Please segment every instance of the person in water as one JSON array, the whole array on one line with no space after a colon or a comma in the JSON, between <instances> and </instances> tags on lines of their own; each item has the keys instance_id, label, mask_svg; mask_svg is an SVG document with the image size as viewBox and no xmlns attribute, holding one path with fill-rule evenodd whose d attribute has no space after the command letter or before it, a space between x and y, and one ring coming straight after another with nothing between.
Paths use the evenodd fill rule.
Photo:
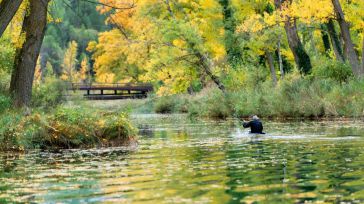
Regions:
<instances>
[{"instance_id":1,"label":"person in water","mask_svg":"<svg viewBox=\"0 0 364 204\"><path fill-rule=\"evenodd\" d=\"M243 126L244 128L248 128L250 127L251 129L250 133L262 134L266 134L264 133L263 132L263 125L262 123L257 115L253 115L252 118L252 120L248 122L243 121Z\"/></svg>"}]
</instances>

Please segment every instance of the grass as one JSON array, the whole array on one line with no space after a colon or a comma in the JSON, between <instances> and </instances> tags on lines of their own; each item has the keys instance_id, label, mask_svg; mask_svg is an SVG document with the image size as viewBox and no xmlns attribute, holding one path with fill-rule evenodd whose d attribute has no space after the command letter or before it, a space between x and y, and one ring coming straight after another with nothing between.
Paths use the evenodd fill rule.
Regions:
<instances>
[{"instance_id":1,"label":"grass","mask_svg":"<svg viewBox=\"0 0 364 204\"><path fill-rule=\"evenodd\" d=\"M247 88L243 88L239 90L229 90L225 95L215 88L206 89L195 95L175 95L164 97L157 97L152 100L155 113L187 113L192 117L218 118L223 119L229 117L245 117L256 114L262 117L279 118L313 118L346 117L358 118L364 116L364 80L351 80L342 84L329 79L311 79L295 78L280 82L277 87L272 87L269 81Z\"/></svg>"},{"instance_id":2,"label":"grass","mask_svg":"<svg viewBox=\"0 0 364 204\"><path fill-rule=\"evenodd\" d=\"M24 116L23 111L8 110L0 116L0 142L1 140L0 150L9 150L45 149L81 148L85 148L101 146L116 146L128 144L135 140L136 131L128 119L127 115L120 113L116 113L79 107L60 106L51 112L33 111L32 115Z\"/></svg>"}]
</instances>

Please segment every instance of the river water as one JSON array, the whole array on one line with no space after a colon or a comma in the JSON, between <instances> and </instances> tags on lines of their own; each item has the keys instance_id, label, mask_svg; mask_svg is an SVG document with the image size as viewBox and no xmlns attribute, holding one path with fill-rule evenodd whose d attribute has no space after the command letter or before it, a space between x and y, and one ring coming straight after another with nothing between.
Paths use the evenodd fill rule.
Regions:
<instances>
[{"instance_id":1,"label":"river water","mask_svg":"<svg viewBox=\"0 0 364 204\"><path fill-rule=\"evenodd\" d=\"M268 134L262 136L250 135L242 128L236 120L218 121L192 121L182 115L161 116L157 115L135 115L132 120L140 129L139 144L138 148L117 148L82 150L66 150L59 152L46 152L36 151L23 154L0 153L0 203L209 203L364 203L364 123L348 121L324 122L265 122L265 130Z\"/></svg>"}]
</instances>

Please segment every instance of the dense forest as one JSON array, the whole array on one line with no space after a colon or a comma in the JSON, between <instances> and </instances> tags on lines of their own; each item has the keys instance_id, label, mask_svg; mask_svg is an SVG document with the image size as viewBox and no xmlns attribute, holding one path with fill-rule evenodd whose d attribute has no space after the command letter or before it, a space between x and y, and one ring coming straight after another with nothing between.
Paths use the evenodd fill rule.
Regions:
<instances>
[{"instance_id":1,"label":"dense forest","mask_svg":"<svg viewBox=\"0 0 364 204\"><path fill-rule=\"evenodd\" d=\"M98 0L1 0L0 5L0 41L1 109L15 111L18 115L25 106L25 115L32 114L31 110L47 112L62 105L67 100L65 92L70 83L152 83L155 91L144 104L132 102L127 107L143 106L150 111L162 113L171 112L186 112L192 116L225 118L230 116L244 117L254 113L268 117L362 117L364 112L364 29L364 0L341 1L337 0L190 0Z\"/></svg>"},{"instance_id":2,"label":"dense forest","mask_svg":"<svg viewBox=\"0 0 364 204\"><path fill-rule=\"evenodd\" d=\"M360 77L363 72L363 64L360 60L364 48L363 39L363 2L359 0L344 2L324 0L317 3L306 1L231 1L227 0L189 1L99 1L54 0L49 3L46 31L37 63L44 78L48 66L59 77L67 81L79 81L86 78L96 82L153 82L157 88L157 94L162 95L200 91L212 81L222 90L240 87L244 88L249 78L255 77L255 82L271 80L274 86L288 75L313 76L319 78L331 78L339 82L347 81L351 76ZM22 45L24 39L20 33L27 2L23 2L2 38L2 71L11 73L16 48Z\"/></svg>"}]
</instances>

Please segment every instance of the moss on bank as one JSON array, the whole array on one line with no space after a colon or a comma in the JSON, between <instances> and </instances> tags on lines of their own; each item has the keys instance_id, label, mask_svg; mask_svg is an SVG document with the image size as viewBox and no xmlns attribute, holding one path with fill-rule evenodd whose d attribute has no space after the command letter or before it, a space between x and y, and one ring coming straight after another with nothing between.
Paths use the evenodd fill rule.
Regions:
<instances>
[{"instance_id":1,"label":"moss on bank","mask_svg":"<svg viewBox=\"0 0 364 204\"><path fill-rule=\"evenodd\" d=\"M134 136L136 135L136 131L128 120L127 115L118 113L112 113L98 110L79 107L73 107L59 106L53 111L46 113L39 111L35 111L30 115L24 117L24 111L7 110L0 117L0 150L15 150L38 149L83 148L102 146L115 146L124 145L134 141Z\"/></svg>"}]
</instances>

